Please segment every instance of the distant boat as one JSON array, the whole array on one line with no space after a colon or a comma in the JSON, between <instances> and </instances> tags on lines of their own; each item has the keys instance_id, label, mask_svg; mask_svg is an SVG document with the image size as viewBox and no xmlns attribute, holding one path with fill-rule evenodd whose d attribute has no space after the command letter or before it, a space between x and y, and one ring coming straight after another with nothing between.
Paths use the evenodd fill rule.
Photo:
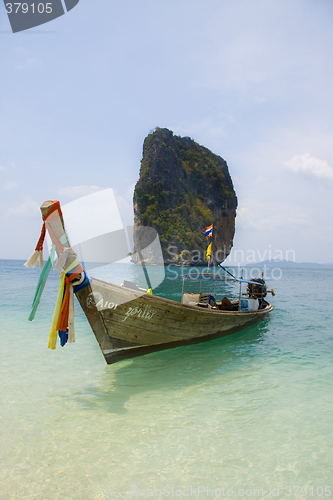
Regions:
<instances>
[{"instance_id":1,"label":"distant boat","mask_svg":"<svg viewBox=\"0 0 333 500\"><path fill-rule=\"evenodd\" d=\"M83 270L72 282L73 289L95 335L107 363L111 364L123 359L178 346L207 340L234 333L243 327L261 319L274 309L265 299L268 292L264 279L248 280L227 278L218 274L201 274L194 277L204 282L231 279L240 283L240 292L237 300L233 301L223 298L219 304L212 293L185 293L184 284L191 276L183 275L182 303L153 295L150 290L146 294L133 283L125 281L123 287L94 278L90 279ZM66 235L62 218L52 216L47 224L51 238L57 248L59 241L68 241ZM63 269L67 269L76 260L68 244L63 243L68 256ZM42 214L45 219L54 202L45 202L41 208ZM247 286L246 294L242 294L241 288L243 281ZM74 273L75 269L67 275Z\"/></svg>"}]
</instances>

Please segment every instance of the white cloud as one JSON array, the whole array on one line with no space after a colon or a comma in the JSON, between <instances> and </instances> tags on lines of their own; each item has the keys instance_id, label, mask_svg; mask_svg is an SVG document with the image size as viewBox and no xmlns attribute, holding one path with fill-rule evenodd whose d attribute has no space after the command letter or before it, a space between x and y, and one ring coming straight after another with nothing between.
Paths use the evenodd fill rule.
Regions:
<instances>
[{"instance_id":1,"label":"white cloud","mask_svg":"<svg viewBox=\"0 0 333 500\"><path fill-rule=\"evenodd\" d=\"M82 185L80 186L71 186L63 187L58 190L58 194L59 196L63 196L74 200L75 199L94 193L103 190L104 188L96 186L90 185L92 186Z\"/></svg>"},{"instance_id":2,"label":"white cloud","mask_svg":"<svg viewBox=\"0 0 333 500\"><path fill-rule=\"evenodd\" d=\"M17 183L16 182L12 180L7 180L9 181L6 181L3 187L4 190L8 191L16 189L19 187Z\"/></svg>"},{"instance_id":3,"label":"white cloud","mask_svg":"<svg viewBox=\"0 0 333 500\"><path fill-rule=\"evenodd\" d=\"M252 220L251 211L249 208L245 207L241 207L237 209L237 223L238 223L242 226L246 227L246 225L250 225L251 226L253 225Z\"/></svg>"},{"instance_id":4,"label":"white cloud","mask_svg":"<svg viewBox=\"0 0 333 500\"><path fill-rule=\"evenodd\" d=\"M312 156L308 153L303 153L305 154L295 156L289 160L284 162L283 165L284 166L292 171L297 174L300 173L307 173L312 174L318 177L333 180L333 168L329 166L328 162Z\"/></svg>"},{"instance_id":5,"label":"white cloud","mask_svg":"<svg viewBox=\"0 0 333 500\"><path fill-rule=\"evenodd\" d=\"M5 167L1 165L0 166L0 171L3 170L5 170Z\"/></svg>"},{"instance_id":6,"label":"white cloud","mask_svg":"<svg viewBox=\"0 0 333 500\"><path fill-rule=\"evenodd\" d=\"M25 197L23 202L19 205L14 208L9 208L6 212L10 214L21 215L28 215L34 213L39 213L40 209L39 205L29 197Z\"/></svg>"},{"instance_id":7,"label":"white cloud","mask_svg":"<svg viewBox=\"0 0 333 500\"><path fill-rule=\"evenodd\" d=\"M312 223L307 214L302 211L299 206L288 204L276 203L264 204L259 201L252 199L248 199L244 202L249 206L242 206L237 209L236 228L244 230L271 231L275 229L281 228L283 229L293 227L309 227Z\"/></svg>"},{"instance_id":8,"label":"white cloud","mask_svg":"<svg viewBox=\"0 0 333 500\"><path fill-rule=\"evenodd\" d=\"M174 132L175 135L186 136L190 137L197 142L204 144L207 146L215 150L220 143L221 139L227 136L230 125L237 121L233 115L222 114L218 121L206 117L199 121L195 122L191 122L188 126L180 125L170 125L170 129Z\"/></svg>"},{"instance_id":9,"label":"white cloud","mask_svg":"<svg viewBox=\"0 0 333 500\"><path fill-rule=\"evenodd\" d=\"M267 177L260 175L255 181L256 184L264 184L268 182L269 181L268 177Z\"/></svg>"},{"instance_id":10,"label":"white cloud","mask_svg":"<svg viewBox=\"0 0 333 500\"><path fill-rule=\"evenodd\" d=\"M311 224L308 218L304 213L296 211L280 213L262 219L258 221L258 226L263 229L268 229L292 227L303 226L307 227Z\"/></svg>"},{"instance_id":11,"label":"white cloud","mask_svg":"<svg viewBox=\"0 0 333 500\"><path fill-rule=\"evenodd\" d=\"M39 62L35 59L30 57L28 57L24 62L18 65L17 65L16 69L18 70L22 70L26 69L31 66L36 64Z\"/></svg>"}]
</instances>

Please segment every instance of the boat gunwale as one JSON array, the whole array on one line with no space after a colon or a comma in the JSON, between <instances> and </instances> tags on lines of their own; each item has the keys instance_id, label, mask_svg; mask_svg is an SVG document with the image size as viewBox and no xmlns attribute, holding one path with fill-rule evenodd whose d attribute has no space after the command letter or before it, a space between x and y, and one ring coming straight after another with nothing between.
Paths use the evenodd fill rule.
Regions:
<instances>
[{"instance_id":1,"label":"boat gunwale","mask_svg":"<svg viewBox=\"0 0 333 500\"><path fill-rule=\"evenodd\" d=\"M197 312L216 316L217 315L246 316L258 316L266 314L273 310L273 306L269 304L263 309L256 310L250 311L231 311L227 310L211 309L203 307L195 306L183 303L162 297L146 293L142 293L136 290L119 285L96 278L92 278L91 286L94 281L106 285L110 286L115 287L121 291L129 292L134 296L129 302L133 301L140 298L146 301L150 302L154 302L154 301L162 303L178 309L184 309Z\"/></svg>"}]
</instances>

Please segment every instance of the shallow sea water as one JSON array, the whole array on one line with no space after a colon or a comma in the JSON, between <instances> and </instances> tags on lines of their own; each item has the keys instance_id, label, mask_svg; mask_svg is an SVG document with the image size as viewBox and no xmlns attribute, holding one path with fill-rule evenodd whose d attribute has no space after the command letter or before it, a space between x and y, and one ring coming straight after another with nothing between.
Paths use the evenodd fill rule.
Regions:
<instances>
[{"instance_id":1,"label":"shallow sea water","mask_svg":"<svg viewBox=\"0 0 333 500\"><path fill-rule=\"evenodd\" d=\"M53 351L46 349L60 275L52 271L34 322L27 321L39 271L23 268L23 261L0 261L2 287L0 309L0 416L0 499L74 499L80 500L147 498L218 498L224 496L250 498L333 498L333 390L333 307L332 284L333 270L299 269L284 270L281 280L267 283L276 290L273 315L263 321L231 336L192 346L181 347L107 365L87 321L76 302L75 314L76 342ZM119 283L124 279L139 279L137 267L130 264L117 264L106 272L101 269L91 273ZM181 280L165 280L158 290L161 295L180 300ZM224 285L217 293L238 293L234 285Z\"/></svg>"}]
</instances>

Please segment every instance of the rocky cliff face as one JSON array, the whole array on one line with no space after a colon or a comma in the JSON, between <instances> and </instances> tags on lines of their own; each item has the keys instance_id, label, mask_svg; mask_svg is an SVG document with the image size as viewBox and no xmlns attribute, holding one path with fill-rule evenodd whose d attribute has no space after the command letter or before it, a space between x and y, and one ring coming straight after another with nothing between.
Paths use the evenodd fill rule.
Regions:
<instances>
[{"instance_id":1,"label":"rocky cliff face","mask_svg":"<svg viewBox=\"0 0 333 500\"><path fill-rule=\"evenodd\" d=\"M201 231L205 227L214 224L213 237L213 254L217 262L221 262L230 254L234 236L237 199L226 161L187 137L174 136L170 130L157 128L154 132L149 134L144 141L140 175L134 191L134 247L137 252L140 238L140 227L145 226L155 228L159 235L165 264L206 265L205 255L207 243Z\"/></svg>"}]
</instances>

